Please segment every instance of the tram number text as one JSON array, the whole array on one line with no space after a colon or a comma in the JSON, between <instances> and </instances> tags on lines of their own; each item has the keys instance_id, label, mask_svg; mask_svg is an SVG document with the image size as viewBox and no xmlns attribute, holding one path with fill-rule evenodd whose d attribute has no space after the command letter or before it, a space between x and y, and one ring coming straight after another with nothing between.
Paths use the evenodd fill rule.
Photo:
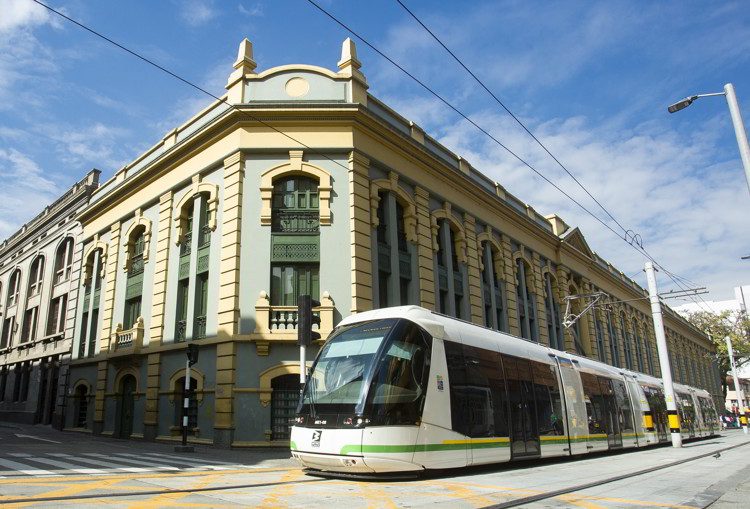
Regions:
<instances>
[{"instance_id":1,"label":"tram number text","mask_svg":"<svg viewBox=\"0 0 750 509\"><path fill-rule=\"evenodd\" d=\"M312 434L311 442L311 446L314 447L320 447L320 443L322 432L322 430L314 430Z\"/></svg>"}]
</instances>

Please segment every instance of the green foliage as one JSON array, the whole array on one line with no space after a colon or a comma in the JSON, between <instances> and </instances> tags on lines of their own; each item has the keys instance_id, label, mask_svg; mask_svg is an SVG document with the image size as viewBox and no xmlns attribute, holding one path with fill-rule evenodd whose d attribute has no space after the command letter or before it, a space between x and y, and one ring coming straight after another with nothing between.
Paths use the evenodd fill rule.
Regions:
<instances>
[{"instance_id":1,"label":"green foliage","mask_svg":"<svg viewBox=\"0 0 750 509\"><path fill-rule=\"evenodd\" d=\"M734 353L735 363L738 368L750 361L750 319L747 314L740 311L731 311L727 310L717 314L703 311L691 313L687 316L687 320L699 329L707 333L716 346L717 352L716 358L722 378L722 387L726 395L726 376L732 373L725 339L728 335L731 340Z\"/></svg>"}]
</instances>

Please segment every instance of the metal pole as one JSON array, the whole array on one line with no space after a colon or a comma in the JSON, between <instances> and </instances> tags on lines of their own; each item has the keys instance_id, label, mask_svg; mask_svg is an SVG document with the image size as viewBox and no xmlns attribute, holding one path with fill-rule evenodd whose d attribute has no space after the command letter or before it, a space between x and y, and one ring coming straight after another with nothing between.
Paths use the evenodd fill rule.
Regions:
<instances>
[{"instance_id":1,"label":"metal pole","mask_svg":"<svg viewBox=\"0 0 750 509\"><path fill-rule=\"evenodd\" d=\"M740 420L744 434L748 434L748 425L745 413L746 404L744 394L741 388L736 371L736 367L734 359L732 343L730 337L726 335L725 340L727 345L731 368L735 386L735 390L738 402L738 408L740 415Z\"/></svg>"},{"instance_id":2,"label":"metal pole","mask_svg":"<svg viewBox=\"0 0 750 509\"><path fill-rule=\"evenodd\" d=\"M750 191L750 146L748 142L746 131L743 122L734 89L733 84L728 83L724 86L725 94L733 124L745 173L746 182Z\"/></svg>"},{"instance_id":3,"label":"metal pole","mask_svg":"<svg viewBox=\"0 0 750 509\"><path fill-rule=\"evenodd\" d=\"M190 360L189 357L186 361L186 371L184 389L183 407L182 426L182 446L185 447L187 446L188 427L188 413L190 394L189 395L190 387Z\"/></svg>"},{"instance_id":4,"label":"metal pole","mask_svg":"<svg viewBox=\"0 0 750 509\"><path fill-rule=\"evenodd\" d=\"M645 272L646 272L656 340L661 372L664 386L664 390L667 409L670 432L673 447L682 447L682 441L680 429L680 422L676 404L667 345L664 329L662 316L661 305L658 296L655 274L653 263L649 261L645 265Z\"/></svg>"},{"instance_id":5,"label":"metal pole","mask_svg":"<svg viewBox=\"0 0 750 509\"><path fill-rule=\"evenodd\" d=\"M299 371L300 375L300 395L303 391L306 380L306 346L300 344L300 367Z\"/></svg>"}]
</instances>

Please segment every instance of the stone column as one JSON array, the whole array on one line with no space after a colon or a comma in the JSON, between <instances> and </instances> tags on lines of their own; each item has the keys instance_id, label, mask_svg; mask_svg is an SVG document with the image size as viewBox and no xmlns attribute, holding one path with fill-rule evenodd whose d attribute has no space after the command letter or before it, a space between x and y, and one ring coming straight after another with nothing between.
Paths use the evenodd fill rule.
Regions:
<instances>
[{"instance_id":1,"label":"stone column","mask_svg":"<svg viewBox=\"0 0 750 509\"><path fill-rule=\"evenodd\" d=\"M121 226L119 221L110 227L110 237L106 262L106 274L104 283L106 286L103 310L102 327L100 337L100 352L105 353L109 352L111 336L114 330L113 324L113 320L116 280L118 269L118 263L120 244L120 236ZM92 275L92 284L96 275ZM92 298L94 290L92 286Z\"/></svg>"},{"instance_id":2,"label":"stone column","mask_svg":"<svg viewBox=\"0 0 750 509\"><path fill-rule=\"evenodd\" d=\"M222 205L221 248L219 283L218 326L218 337L232 338L239 333L239 315L241 240L243 188L244 182L244 155L239 151L224 159L224 197Z\"/></svg>"},{"instance_id":3,"label":"stone column","mask_svg":"<svg viewBox=\"0 0 750 509\"><path fill-rule=\"evenodd\" d=\"M234 426L233 415L233 389L235 382L236 343L232 341L216 344L216 380L214 426L214 445L221 447L231 447L233 440Z\"/></svg>"},{"instance_id":4,"label":"stone column","mask_svg":"<svg viewBox=\"0 0 750 509\"><path fill-rule=\"evenodd\" d=\"M481 276L479 259L481 255L478 251L475 218L465 212L463 220L465 232L467 251L467 264L469 299L470 315L470 319L474 324L484 325L484 314L482 298Z\"/></svg>"},{"instance_id":5,"label":"stone column","mask_svg":"<svg viewBox=\"0 0 750 509\"><path fill-rule=\"evenodd\" d=\"M517 302L517 285L515 272L516 268L510 238L503 234L501 237L503 251L504 267L504 272L503 277L505 281L508 323L510 333L517 336L521 336L521 330L519 322Z\"/></svg>"},{"instance_id":6,"label":"stone column","mask_svg":"<svg viewBox=\"0 0 750 509\"><path fill-rule=\"evenodd\" d=\"M434 289L435 287L435 279L433 255L434 254L428 191L420 187L415 188L417 216L418 261L419 281L420 292L419 297L420 305L428 309L435 310L436 298Z\"/></svg>"},{"instance_id":7,"label":"stone column","mask_svg":"<svg viewBox=\"0 0 750 509\"><path fill-rule=\"evenodd\" d=\"M356 152L352 151L349 155L348 163L349 205L350 247L352 261L351 272L351 312L356 313L371 310L373 306L373 278L378 276L372 274L372 226L370 214L369 167L369 159Z\"/></svg>"},{"instance_id":8,"label":"stone column","mask_svg":"<svg viewBox=\"0 0 750 509\"><path fill-rule=\"evenodd\" d=\"M169 191L160 197L159 206L159 213L157 229L157 244L154 265L153 294L149 345L157 346L161 344L164 336L164 321L168 274L168 264L170 248L170 242L172 227L173 201L173 192Z\"/></svg>"}]
</instances>

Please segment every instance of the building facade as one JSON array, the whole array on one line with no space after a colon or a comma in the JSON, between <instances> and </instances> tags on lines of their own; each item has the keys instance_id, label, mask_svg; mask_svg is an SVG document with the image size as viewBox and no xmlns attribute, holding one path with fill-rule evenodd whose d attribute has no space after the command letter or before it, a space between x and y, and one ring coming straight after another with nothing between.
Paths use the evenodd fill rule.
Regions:
<instances>
[{"instance_id":1,"label":"building facade","mask_svg":"<svg viewBox=\"0 0 750 509\"><path fill-rule=\"evenodd\" d=\"M0 245L0 420L61 425L65 400L65 385L73 335L74 315L77 303L82 228L75 215L85 207L91 194L98 186L99 170L92 170L57 200Z\"/></svg>"},{"instance_id":2,"label":"building facade","mask_svg":"<svg viewBox=\"0 0 750 509\"><path fill-rule=\"evenodd\" d=\"M305 293L319 301L321 343L343 316L379 307L414 304L556 347L648 373L659 374L647 292L592 252L580 231L554 215L544 217L368 93L353 42L345 40L337 71L306 65L281 66L257 73L251 43L244 39L227 84L227 93L101 185L80 217L83 228L82 259L65 427L110 436L179 440L186 346L191 342L199 346L199 360L191 370L189 421L191 441L222 446L286 445L298 394L299 351L296 345L296 298ZM705 387L718 394L718 376L709 359L713 348L705 337L669 309L665 314L677 380ZM562 326L566 295L604 291L607 304L583 315L571 329ZM580 312L587 302L576 299L571 312Z\"/></svg>"}]
</instances>

